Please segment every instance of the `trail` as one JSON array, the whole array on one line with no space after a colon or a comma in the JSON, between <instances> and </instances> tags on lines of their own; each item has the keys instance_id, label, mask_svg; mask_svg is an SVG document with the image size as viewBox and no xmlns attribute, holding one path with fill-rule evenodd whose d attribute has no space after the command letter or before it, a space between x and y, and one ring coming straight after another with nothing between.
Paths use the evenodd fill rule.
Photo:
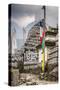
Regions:
<instances>
[{"instance_id":1,"label":"trail","mask_svg":"<svg viewBox=\"0 0 60 90\"><path fill-rule=\"evenodd\" d=\"M57 84L57 82L52 81L40 80L38 75L27 73L24 73L20 74L20 84L18 85L39 85L52 84Z\"/></svg>"}]
</instances>

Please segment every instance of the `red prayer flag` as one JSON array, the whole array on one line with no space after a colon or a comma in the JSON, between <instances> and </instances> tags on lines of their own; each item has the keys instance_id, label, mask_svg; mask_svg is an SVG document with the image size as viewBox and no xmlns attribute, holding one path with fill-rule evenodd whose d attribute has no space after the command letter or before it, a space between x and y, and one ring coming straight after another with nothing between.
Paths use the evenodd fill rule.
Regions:
<instances>
[{"instance_id":1,"label":"red prayer flag","mask_svg":"<svg viewBox=\"0 0 60 90\"><path fill-rule=\"evenodd\" d=\"M43 30L42 37L46 36L45 35L45 32Z\"/></svg>"},{"instance_id":2,"label":"red prayer flag","mask_svg":"<svg viewBox=\"0 0 60 90\"><path fill-rule=\"evenodd\" d=\"M42 44L42 37L40 37L40 44Z\"/></svg>"}]
</instances>

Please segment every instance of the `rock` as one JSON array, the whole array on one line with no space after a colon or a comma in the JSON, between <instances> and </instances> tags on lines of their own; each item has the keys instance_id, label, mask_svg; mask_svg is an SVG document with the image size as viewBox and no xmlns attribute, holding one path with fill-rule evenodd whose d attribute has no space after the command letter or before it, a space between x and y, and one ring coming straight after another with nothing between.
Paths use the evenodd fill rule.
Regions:
<instances>
[{"instance_id":1,"label":"rock","mask_svg":"<svg viewBox=\"0 0 60 90\"><path fill-rule=\"evenodd\" d=\"M26 82L26 85L36 85L36 82Z\"/></svg>"},{"instance_id":2,"label":"rock","mask_svg":"<svg viewBox=\"0 0 60 90\"><path fill-rule=\"evenodd\" d=\"M49 73L48 78L49 80L56 81L58 80L58 67L56 67Z\"/></svg>"},{"instance_id":3,"label":"rock","mask_svg":"<svg viewBox=\"0 0 60 90\"><path fill-rule=\"evenodd\" d=\"M12 79L11 77L11 84L12 86L16 86L19 85L19 81L20 83L19 78L19 69L12 69L11 72L12 77L11 75Z\"/></svg>"}]
</instances>

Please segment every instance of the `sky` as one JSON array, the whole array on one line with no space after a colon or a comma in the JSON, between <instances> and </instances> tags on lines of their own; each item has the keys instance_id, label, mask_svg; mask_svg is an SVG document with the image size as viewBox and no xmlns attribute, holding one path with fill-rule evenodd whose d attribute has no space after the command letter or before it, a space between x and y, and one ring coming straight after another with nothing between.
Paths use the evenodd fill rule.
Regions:
<instances>
[{"instance_id":1,"label":"sky","mask_svg":"<svg viewBox=\"0 0 60 90\"><path fill-rule=\"evenodd\" d=\"M44 15L43 11L42 6L38 5L26 5L20 4L22 5L18 4L14 4L12 5L11 14L11 22L15 24L12 24L12 27L15 27L17 33L16 34L17 39L23 39L23 28L27 27L27 25L35 21L37 21L41 19L43 19L43 15ZM58 23L58 7L52 6L46 6L46 24L53 27L56 27Z\"/></svg>"}]
</instances>

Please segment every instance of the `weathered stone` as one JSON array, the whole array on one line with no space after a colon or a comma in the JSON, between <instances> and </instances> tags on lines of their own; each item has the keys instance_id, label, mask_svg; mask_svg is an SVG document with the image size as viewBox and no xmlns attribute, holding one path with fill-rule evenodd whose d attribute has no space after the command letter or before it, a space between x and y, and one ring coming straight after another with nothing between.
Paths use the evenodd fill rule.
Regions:
<instances>
[{"instance_id":1,"label":"weathered stone","mask_svg":"<svg viewBox=\"0 0 60 90\"><path fill-rule=\"evenodd\" d=\"M11 73L12 77L11 85L14 86L19 85L19 81L20 83L19 78L19 69L11 69Z\"/></svg>"},{"instance_id":2,"label":"weathered stone","mask_svg":"<svg viewBox=\"0 0 60 90\"><path fill-rule=\"evenodd\" d=\"M56 81L58 80L58 67L56 67L49 73L48 78L49 80Z\"/></svg>"}]
</instances>

